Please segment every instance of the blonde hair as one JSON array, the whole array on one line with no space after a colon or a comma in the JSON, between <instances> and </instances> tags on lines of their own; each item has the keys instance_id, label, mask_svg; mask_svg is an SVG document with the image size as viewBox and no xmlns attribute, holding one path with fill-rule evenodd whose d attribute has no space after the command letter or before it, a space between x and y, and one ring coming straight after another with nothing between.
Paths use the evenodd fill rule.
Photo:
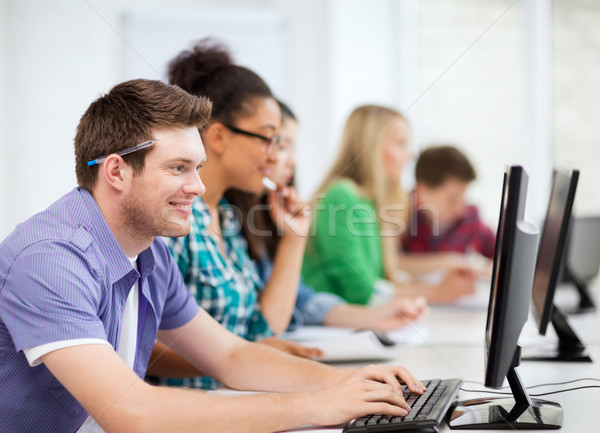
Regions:
<instances>
[{"instance_id":1,"label":"blonde hair","mask_svg":"<svg viewBox=\"0 0 600 433\"><path fill-rule=\"evenodd\" d=\"M335 181L348 180L355 184L362 197L373 201L380 223L386 277L393 280L397 266L398 248L398 237L405 228L408 215L408 198L400 182L390 180L382 168L384 146L391 126L398 121L408 122L397 110L375 105L362 105L353 110L346 122L343 132L339 151L334 163L314 196L312 206L316 209L316 202Z\"/></svg>"}]
</instances>

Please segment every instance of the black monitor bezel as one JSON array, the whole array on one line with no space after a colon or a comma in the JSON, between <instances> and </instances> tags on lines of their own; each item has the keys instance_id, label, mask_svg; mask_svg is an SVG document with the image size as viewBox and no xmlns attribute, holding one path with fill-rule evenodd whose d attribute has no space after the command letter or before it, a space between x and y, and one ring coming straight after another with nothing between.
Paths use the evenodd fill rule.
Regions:
<instances>
[{"instance_id":1,"label":"black monitor bezel","mask_svg":"<svg viewBox=\"0 0 600 433\"><path fill-rule=\"evenodd\" d=\"M553 429L562 427L563 411L558 403L530 398L517 370L520 359L519 335L527 319L531 298L531 289L537 253L537 229L524 221L524 214L528 177L521 166L512 166L505 169L504 182L494 260L493 275L485 334L486 345L485 387L500 388L506 377L512 393L512 398L478 398L454 403L446 418L451 429Z\"/></svg>"},{"instance_id":2,"label":"black monitor bezel","mask_svg":"<svg viewBox=\"0 0 600 433\"><path fill-rule=\"evenodd\" d=\"M507 372L499 371L501 364L500 360L503 356L502 350L507 350L500 342L504 341L505 323L509 319L508 302L508 292L505 288L509 284L508 280L512 271L512 260L510 256L515 240L518 220L523 219L524 215L525 201L521 194L526 192L527 176L521 166L510 166L505 169L504 179L499 220L497 233L496 248L493 265L493 272L485 336L485 354L486 358L485 375L485 385L492 387L500 387Z\"/></svg>"},{"instance_id":3,"label":"black monitor bezel","mask_svg":"<svg viewBox=\"0 0 600 433\"><path fill-rule=\"evenodd\" d=\"M554 170L553 175L552 187L546 216L540 236L538 259L537 259L532 292L532 307L533 315L536 321L540 335L545 335L549 324L552 320L554 305L554 297L557 285L560 280L561 275L561 271L565 263L566 258L565 251L566 242L579 176L579 170L564 171ZM567 183L567 195L562 212L558 237L552 260L550 275L548 281L548 285L544 287L540 287L540 276L539 269L543 257L542 250L545 245L545 237L548 236L548 229L551 207L555 195L560 182ZM537 300L542 297L544 300L543 305L538 305ZM541 295L539 295L535 292L542 290Z\"/></svg>"}]
</instances>

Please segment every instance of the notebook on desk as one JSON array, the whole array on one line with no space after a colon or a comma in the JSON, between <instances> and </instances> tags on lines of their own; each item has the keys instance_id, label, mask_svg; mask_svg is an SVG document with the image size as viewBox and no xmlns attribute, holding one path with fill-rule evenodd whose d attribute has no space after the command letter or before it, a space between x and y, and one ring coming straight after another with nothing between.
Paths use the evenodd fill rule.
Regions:
<instances>
[{"instance_id":1,"label":"notebook on desk","mask_svg":"<svg viewBox=\"0 0 600 433\"><path fill-rule=\"evenodd\" d=\"M282 338L297 342L306 346L318 348L324 352L325 356L317 360L325 362L360 362L394 360L397 356L396 352L385 345L375 333L369 330L359 331L347 328L343 328L316 326L306 326L295 331L283 334ZM380 333L385 335L390 343L412 345L420 345L427 339L428 329L424 324L411 324L399 329Z\"/></svg>"},{"instance_id":2,"label":"notebook on desk","mask_svg":"<svg viewBox=\"0 0 600 433\"><path fill-rule=\"evenodd\" d=\"M384 346L372 331L366 330L359 332L352 332L340 337L331 339L308 342L303 342L303 344L320 349L324 353L323 357L316 359L322 362L357 362L393 360L397 357L396 352Z\"/></svg>"}]
</instances>

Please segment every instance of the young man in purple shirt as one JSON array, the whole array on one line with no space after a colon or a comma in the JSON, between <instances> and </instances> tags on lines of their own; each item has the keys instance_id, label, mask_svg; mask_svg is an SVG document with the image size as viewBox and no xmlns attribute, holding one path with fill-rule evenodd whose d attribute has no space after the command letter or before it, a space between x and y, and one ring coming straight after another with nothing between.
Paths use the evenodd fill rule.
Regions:
<instances>
[{"instance_id":1,"label":"young man in purple shirt","mask_svg":"<svg viewBox=\"0 0 600 433\"><path fill-rule=\"evenodd\" d=\"M465 196L468 186L476 177L475 170L465 155L452 145L426 148L421 154L416 164L416 185L411 205L411 210L408 228L401 239L403 252L410 253L403 256L406 267L416 272L439 268L470 267L466 253L475 253L490 259L494 256L495 233L480 220L477 207L466 203Z\"/></svg>"},{"instance_id":2,"label":"young man in purple shirt","mask_svg":"<svg viewBox=\"0 0 600 433\"><path fill-rule=\"evenodd\" d=\"M189 217L193 200L206 191L198 173L206 157L199 132L210 116L210 102L158 81L134 80L120 84L91 104L79 123L75 140L76 170L79 187L19 226L0 245L0 431L92 432L100 428L108 432L157 431L277 431L304 424L337 424L368 413L404 415L407 409L396 376L417 393L424 388L402 366L372 366L357 370L334 368L238 338L227 331L196 305L166 247L155 236L184 236L189 230ZM171 347L200 370L233 388L289 392L284 394L271 393L231 398L189 390L155 387L142 380L156 338Z\"/></svg>"}]
</instances>

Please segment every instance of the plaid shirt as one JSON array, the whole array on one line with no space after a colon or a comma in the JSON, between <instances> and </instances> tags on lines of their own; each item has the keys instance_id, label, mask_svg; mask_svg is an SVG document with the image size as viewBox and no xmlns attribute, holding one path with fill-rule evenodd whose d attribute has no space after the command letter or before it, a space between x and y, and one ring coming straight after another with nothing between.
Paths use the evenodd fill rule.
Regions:
<instances>
[{"instance_id":1,"label":"plaid shirt","mask_svg":"<svg viewBox=\"0 0 600 433\"><path fill-rule=\"evenodd\" d=\"M239 336L252 341L272 336L273 332L260 311L259 298L264 285L259 276L256 265L249 257L247 243L241 233L241 228L230 205L223 198L219 204L219 214L225 257L219 250L217 241L208 229L212 219L208 209L202 198L197 198L194 203L191 218L191 231L187 236L167 239L168 246L175 259L182 274L186 285L201 307L230 331ZM172 385L182 385L190 387L215 388L218 384L208 378L195 378L193 379L171 379L167 382Z\"/></svg>"},{"instance_id":2,"label":"plaid shirt","mask_svg":"<svg viewBox=\"0 0 600 433\"><path fill-rule=\"evenodd\" d=\"M493 231L482 223L479 217L477 208L473 206L468 206L463 217L445 231L436 236L432 231L432 227L430 223L422 212L413 210L411 214L411 221L408 229L401 239L403 250L410 253L437 252L467 252L476 251L489 258L493 258L495 246L495 235Z\"/></svg>"}]
</instances>

